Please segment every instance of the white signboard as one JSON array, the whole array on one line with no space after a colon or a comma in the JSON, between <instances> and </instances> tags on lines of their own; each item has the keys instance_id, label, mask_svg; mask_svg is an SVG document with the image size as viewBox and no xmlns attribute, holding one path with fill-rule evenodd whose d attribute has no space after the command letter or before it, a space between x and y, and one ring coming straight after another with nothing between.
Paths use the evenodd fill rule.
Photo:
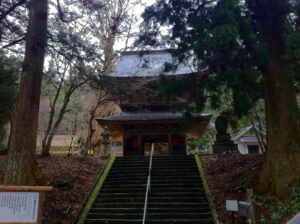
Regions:
<instances>
[{"instance_id":1,"label":"white signboard","mask_svg":"<svg viewBox=\"0 0 300 224\"><path fill-rule=\"evenodd\" d=\"M238 201L236 200L226 200L226 210L229 211L235 212L238 211Z\"/></svg>"},{"instance_id":2,"label":"white signboard","mask_svg":"<svg viewBox=\"0 0 300 224\"><path fill-rule=\"evenodd\" d=\"M113 141L112 144L112 153L111 151L112 155L119 157L117 156L123 156L123 142L121 141Z\"/></svg>"},{"instance_id":3,"label":"white signboard","mask_svg":"<svg viewBox=\"0 0 300 224\"><path fill-rule=\"evenodd\" d=\"M36 223L37 221L38 214L39 196L39 192L0 192L0 223Z\"/></svg>"},{"instance_id":4,"label":"white signboard","mask_svg":"<svg viewBox=\"0 0 300 224\"><path fill-rule=\"evenodd\" d=\"M300 222L300 213L297 214L297 215L293 217L290 221L287 222L287 224L299 224Z\"/></svg>"}]
</instances>

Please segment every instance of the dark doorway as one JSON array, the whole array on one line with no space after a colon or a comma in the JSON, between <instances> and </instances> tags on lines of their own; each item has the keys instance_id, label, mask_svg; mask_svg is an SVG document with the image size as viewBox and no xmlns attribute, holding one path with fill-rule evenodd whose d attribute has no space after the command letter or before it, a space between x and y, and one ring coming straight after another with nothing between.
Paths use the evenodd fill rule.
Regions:
<instances>
[{"instance_id":1,"label":"dark doorway","mask_svg":"<svg viewBox=\"0 0 300 224\"><path fill-rule=\"evenodd\" d=\"M125 145L125 153L124 151L125 156L134 156L143 155L142 150L140 150L139 137L137 136L133 136L131 137L130 137L126 140Z\"/></svg>"},{"instance_id":2,"label":"dark doorway","mask_svg":"<svg viewBox=\"0 0 300 224\"><path fill-rule=\"evenodd\" d=\"M259 146L257 145L248 145L248 153L250 154L254 154L259 153Z\"/></svg>"},{"instance_id":3,"label":"dark doorway","mask_svg":"<svg viewBox=\"0 0 300 224\"><path fill-rule=\"evenodd\" d=\"M151 153L152 144L154 143L154 155L157 156L169 155L169 149L168 140L168 136L166 135L149 135L145 136L142 136L142 145L144 153L145 156L149 156Z\"/></svg>"},{"instance_id":4,"label":"dark doorway","mask_svg":"<svg viewBox=\"0 0 300 224\"><path fill-rule=\"evenodd\" d=\"M186 155L185 140L185 138L179 135L172 135L171 140L171 144L172 154L175 155Z\"/></svg>"},{"instance_id":5,"label":"dark doorway","mask_svg":"<svg viewBox=\"0 0 300 224\"><path fill-rule=\"evenodd\" d=\"M124 150L124 156L139 156L143 155L148 156L151 154L151 147L154 142L154 156L175 155L186 155L186 150L185 137L179 135L173 134L171 135L136 135L128 137L125 141Z\"/></svg>"}]
</instances>

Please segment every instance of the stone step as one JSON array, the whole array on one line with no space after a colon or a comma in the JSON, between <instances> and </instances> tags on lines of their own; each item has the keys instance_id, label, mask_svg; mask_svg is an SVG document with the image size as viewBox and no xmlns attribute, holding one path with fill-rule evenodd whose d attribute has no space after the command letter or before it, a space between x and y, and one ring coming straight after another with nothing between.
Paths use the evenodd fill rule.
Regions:
<instances>
[{"instance_id":1,"label":"stone step","mask_svg":"<svg viewBox=\"0 0 300 224\"><path fill-rule=\"evenodd\" d=\"M129 173L134 172L143 172L148 173L149 168L147 167L134 167L130 168L124 167L113 167L115 168L111 169L111 172L131 172Z\"/></svg>"},{"instance_id":2,"label":"stone step","mask_svg":"<svg viewBox=\"0 0 300 224\"><path fill-rule=\"evenodd\" d=\"M211 214L206 212L204 213L196 212L198 213L186 213L178 211L179 212L173 213L167 213L163 212L159 213L153 213L149 212L148 215L149 220L154 219L178 219L179 224L180 223L180 219L188 219L186 218L193 219L207 219L211 218Z\"/></svg>"},{"instance_id":3,"label":"stone step","mask_svg":"<svg viewBox=\"0 0 300 224\"><path fill-rule=\"evenodd\" d=\"M197 197L205 196L205 193L201 191L193 192L153 192L153 190L150 194L150 197L174 197L174 199L176 199L180 197L195 197L199 196Z\"/></svg>"},{"instance_id":4,"label":"stone step","mask_svg":"<svg viewBox=\"0 0 300 224\"><path fill-rule=\"evenodd\" d=\"M116 160L123 160L138 159L142 159L140 160L145 159L149 159L149 157L143 156L123 156L121 157L116 157Z\"/></svg>"},{"instance_id":5,"label":"stone step","mask_svg":"<svg viewBox=\"0 0 300 224\"><path fill-rule=\"evenodd\" d=\"M160 204L166 206L168 206L168 204L180 205L181 204L185 206L189 206L192 204L196 203L200 205L207 205L207 201L206 197L175 197L177 198L171 197L165 197L157 196L159 197L151 196L149 199L149 204L155 206L159 206Z\"/></svg>"},{"instance_id":6,"label":"stone step","mask_svg":"<svg viewBox=\"0 0 300 224\"><path fill-rule=\"evenodd\" d=\"M208 203L196 163L193 156L157 156L153 157L151 184L151 191L149 195L148 208L148 219L146 223L151 224L209 224L213 223ZM147 185L149 162L149 157L125 157L116 159L92 207L89 212L85 224L129 224L142 223L144 209L145 195Z\"/></svg>"},{"instance_id":7,"label":"stone step","mask_svg":"<svg viewBox=\"0 0 300 224\"><path fill-rule=\"evenodd\" d=\"M139 163L149 163L150 159L148 158L146 159L141 159L143 160L139 159L116 159L114 163L117 164L124 164Z\"/></svg>"},{"instance_id":8,"label":"stone step","mask_svg":"<svg viewBox=\"0 0 300 224\"><path fill-rule=\"evenodd\" d=\"M147 181L148 176L136 176L135 178L129 177L119 177L121 176L116 177L112 176L108 176L105 182L107 181L108 182L118 181L116 182L121 181L140 181L144 180Z\"/></svg>"},{"instance_id":9,"label":"stone step","mask_svg":"<svg viewBox=\"0 0 300 224\"><path fill-rule=\"evenodd\" d=\"M129 179L127 180L117 180L105 181L104 185L102 186L113 186L111 187L115 186L128 185L142 185L147 183L147 179L145 178L146 179L136 180Z\"/></svg>"},{"instance_id":10,"label":"stone step","mask_svg":"<svg viewBox=\"0 0 300 224\"><path fill-rule=\"evenodd\" d=\"M134 162L119 162L115 164L114 163L114 167L118 168L121 167L125 167L123 168L129 167L127 168L136 167L149 167L149 161L147 162L141 162L138 161Z\"/></svg>"},{"instance_id":11,"label":"stone step","mask_svg":"<svg viewBox=\"0 0 300 224\"><path fill-rule=\"evenodd\" d=\"M129 177L133 179L135 179L139 177L149 176L148 175L148 173L122 173L119 172L115 173L111 173L107 176L110 177L114 177L114 178L118 177L123 178Z\"/></svg>"},{"instance_id":12,"label":"stone step","mask_svg":"<svg viewBox=\"0 0 300 224\"><path fill-rule=\"evenodd\" d=\"M102 207L104 208L99 207L95 208L95 207L90 210L90 213L95 214L99 214L99 213L103 214L110 213L115 213L119 214L124 213L134 213L134 214L143 212L144 210L143 206L141 207L112 207L114 208L108 207Z\"/></svg>"},{"instance_id":13,"label":"stone step","mask_svg":"<svg viewBox=\"0 0 300 224\"><path fill-rule=\"evenodd\" d=\"M132 213L116 213L118 212L111 213L107 212L109 213L102 212L92 213L90 212L87 217L89 219L141 219L143 218L143 214L142 212Z\"/></svg>"},{"instance_id":14,"label":"stone step","mask_svg":"<svg viewBox=\"0 0 300 224\"><path fill-rule=\"evenodd\" d=\"M198 173L194 173L192 174L186 175L182 174L166 175L152 175L152 180L159 180L170 179L174 179L175 181L175 177L177 179L183 179L185 180L198 178L200 182L200 177Z\"/></svg>"},{"instance_id":15,"label":"stone step","mask_svg":"<svg viewBox=\"0 0 300 224\"><path fill-rule=\"evenodd\" d=\"M136 193L133 192L127 193L120 192L116 193L105 193L100 192L99 195L99 197L103 198L102 197L108 198L107 197L113 198L114 196L115 198L120 197L145 197L145 192L141 193L140 192Z\"/></svg>"},{"instance_id":16,"label":"stone step","mask_svg":"<svg viewBox=\"0 0 300 224\"><path fill-rule=\"evenodd\" d=\"M102 188L103 189L116 189L137 188L145 188L145 190L147 185L145 181L144 181L139 184L126 183L122 184L104 184Z\"/></svg>"},{"instance_id":17,"label":"stone step","mask_svg":"<svg viewBox=\"0 0 300 224\"><path fill-rule=\"evenodd\" d=\"M152 167L152 171L163 170L184 170L182 169L189 170L193 169L197 170L197 166L193 165L182 166L174 165L164 165L163 163L163 165Z\"/></svg>"},{"instance_id":18,"label":"stone step","mask_svg":"<svg viewBox=\"0 0 300 224\"><path fill-rule=\"evenodd\" d=\"M118 163L114 165L114 168L138 168L140 167L144 168L148 168L149 166L149 162L145 163L135 162L136 163L131 162L133 163L127 163L123 162L125 163Z\"/></svg>"},{"instance_id":19,"label":"stone step","mask_svg":"<svg viewBox=\"0 0 300 224\"><path fill-rule=\"evenodd\" d=\"M181 183L200 183L201 185L202 181L199 177L200 176L191 177L185 178L187 177L182 178L170 179L162 178L164 179L159 179L152 176L151 184L163 184L168 183L172 184Z\"/></svg>"},{"instance_id":20,"label":"stone step","mask_svg":"<svg viewBox=\"0 0 300 224\"><path fill-rule=\"evenodd\" d=\"M152 219L147 221L146 223L149 224L214 224L213 220L211 219L191 219L188 218L184 219L179 219L181 220L175 219Z\"/></svg>"},{"instance_id":21,"label":"stone step","mask_svg":"<svg viewBox=\"0 0 300 224\"><path fill-rule=\"evenodd\" d=\"M157 160L161 161L161 160L165 161L169 161L182 160L194 161L194 156L153 156L153 161L159 161Z\"/></svg>"},{"instance_id":22,"label":"stone step","mask_svg":"<svg viewBox=\"0 0 300 224\"><path fill-rule=\"evenodd\" d=\"M195 162L191 160L153 160L152 163L152 165L158 166L163 165L161 166L169 165L176 166L180 166L180 167L192 165L191 162Z\"/></svg>"},{"instance_id":23,"label":"stone step","mask_svg":"<svg viewBox=\"0 0 300 224\"><path fill-rule=\"evenodd\" d=\"M145 222L148 224L214 224L213 220L211 219L181 219L180 222L176 219L155 219ZM139 219L134 219L129 220L119 219L87 219L85 222L85 224L130 224L141 224L143 220Z\"/></svg>"},{"instance_id":24,"label":"stone step","mask_svg":"<svg viewBox=\"0 0 300 224\"><path fill-rule=\"evenodd\" d=\"M145 193L146 191L146 185L143 187L127 188L102 188L100 192L101 193Z\"/></svg>"},{"instance_id":25,"label":"stone step","mask_svg":"<svg viewBox=\"0 0 300 224\"><path fill-rule=\"evenodd\" d=\"M194 161L194 156L190 155L192 156L180 155L176 155L172 156L153 156L153 160L174 160L179 159L186 160L190 160Z\"/></svg>"},{"instance_id":26,"label":"stone step","mask_svg":"<svg viewBox=\"0 0 300 224\"><path fill-rule=\"evenodd\" d=\"M123 224L140 224L142 223L142 219L86 219L85 224L120 224L118 223Z\"/></svg>"},{"instance_id":27,"label":"stone step","mask_svg":"<svg viewBox=\"0 0 300 224\"><path fill-rule=\"evenodd\" d=\"M188 181L192 179L193 180L197 178L198 178L200 182L201 180L199 175L185 175L175 176L177 175L169 176L160 176L156 175L158 176L152 176L152 177L151 181L156 182L161 181L161 182L165 181L169 182L170 181L175 181L179 179L180 179L184 181Z\"/></svg>"},{"instance_id":28,"label":"stone step","mask_svg":"<svg viewBox=\"0 0 300 224\"><path fill-rule=\"evenodd\" d=\"M115 198L116 199L110 199L112 198L106 199L108 200L100 198L94 205L93 208L144 208L144 204L145 198L126 198L126 200L119 199L119 200Z\"/></svg>"},{"instance_id":29,"label":"stone step","mask_svg":"<svg viewBox=\"0 0 300 224\"><path fill-rule=\"evenodd\" d=\"M142 172L146 173L150 172L147 170L149 170L148 167L136 167L133 169L128 169L121 167L119 168L114 168L110 170L110 173L120 172L133 173L138 173Z\"/></svg>"},{"instance_id":30,"label":"stone step","mask_svg":"<svg viewBox=\"0 0 300 224\"><path fill-rule=\"evenodd\" d=\"M193 208L208 209L209 207L208 203L206 202L177 202L171 201L173 202L150 202L148 206L150 210L151 209L183 209L188 208L186 209Z\"/></svg>"},{"instance_id":31,"label":"stone step","mask_svg":"<svg viewBox=\"0 0 300 224\"><path fill-rule=\"evenodd\" d=\"M201 183L199 182L181 182L173 183L169 183L165 182L167 183L159 183L151 184L151 189L156 188L182 188L186 187L193 188L201 188L203 187ZM127 184L126 186L128 186Z\"/></svg>"},{"instance_id":32,"label":"stone step","mask_svg":"<svg viewBox=\"0 0 300 224\"><path fill-rule=\"evenodd\" d=\"M150 194L152 195L156 193L165 194L163 193L170 194L177 194L178 196L178 193L183 194L183 193L195 195L197 193L201 193L205 194L203 189L201 188L190 188L184 187L178 188L172 187L174 188L161 188L155 187L157 188L151 188L151 192Z\"/></svg>"},{"instance_id":33,"label":"stone step","mask_svg":"<svg viewBox=\"0 0 300 224\"><path fill-rule=\"evenodd\" d=\"M187 176L194 176L198 175L198 171L197 170L193 171L187 171L182 170L178 171L164 171L152 172L152 177L155 178L160 178L165 176L166 177L170 177Z\"/></svg>"},{"instance_id":34,"label":"stone step","mask_svg":"<svg viewBox=\"0 0 300 224\"><path fill-rule=\"evenodd\" d=\"M186 213L184 214L189 213L209 213L210 211L209 207L174 207L170 203L169 207L153 208L149 206L149 210L148 208L149 213Z\"/></svg>"}]
</instances>

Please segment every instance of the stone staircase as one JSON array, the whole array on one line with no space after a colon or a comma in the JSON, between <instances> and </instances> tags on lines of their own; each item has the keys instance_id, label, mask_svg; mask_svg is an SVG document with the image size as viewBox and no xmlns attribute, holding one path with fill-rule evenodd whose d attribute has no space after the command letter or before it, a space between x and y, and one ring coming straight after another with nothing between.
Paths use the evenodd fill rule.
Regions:
<instances>
[{"instance_id":1,"label":"stone staircase","mask_svg":"<svg viewBox=\"0 0 300 224\"><path fill-rule=\"evenodd\" d=\"M153 157L153 163L151 187L151 191L149 195L148 223L159 223L164 224L179 223L200 224L213 223L212 218L207 200L199 173L197 165L193 156L167 156L165 157Z\"/></svg>"},{"instance_id":2,"label":"stone staircase","mask_svg":"<svg viewBox=\"0 0 300 224\"><path fill-rule=\"evenodd\" d=\"M162 157L153 157L151 185L151 191L149 194L147 223L152 224L172 224L170 223L209 224L214 223L212 217L196 163L193 156L166 156ZM142 223L143 217L149 162L149 157L121 157L116 159L102 188L93 206L88 213L85 224L100 224L105 223L109 224L136 223Z\"/></svg>"}]
</instances>

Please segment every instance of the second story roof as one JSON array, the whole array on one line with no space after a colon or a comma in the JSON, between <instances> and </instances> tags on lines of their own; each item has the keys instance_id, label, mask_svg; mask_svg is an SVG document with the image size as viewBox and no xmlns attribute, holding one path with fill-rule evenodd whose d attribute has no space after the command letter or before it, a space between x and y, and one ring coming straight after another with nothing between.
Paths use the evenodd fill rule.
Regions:
<instances>
[{"instance_id":1,"label":"second story roof","mask_svg":"<svg viewBox=\"0 0 300 224\"><path fill-rule=\"evenodd\" d=\"M154 50L150 51L130 51L121 53L117 60L116 67L115 71L110 74L110 76L115 77L135 77L158 76L163 73L166 75L180 75L193 73L196 71L193 65L191 58L180 61L174 56L172 55L171 50Z\"/></svg>"}]
</instances>

